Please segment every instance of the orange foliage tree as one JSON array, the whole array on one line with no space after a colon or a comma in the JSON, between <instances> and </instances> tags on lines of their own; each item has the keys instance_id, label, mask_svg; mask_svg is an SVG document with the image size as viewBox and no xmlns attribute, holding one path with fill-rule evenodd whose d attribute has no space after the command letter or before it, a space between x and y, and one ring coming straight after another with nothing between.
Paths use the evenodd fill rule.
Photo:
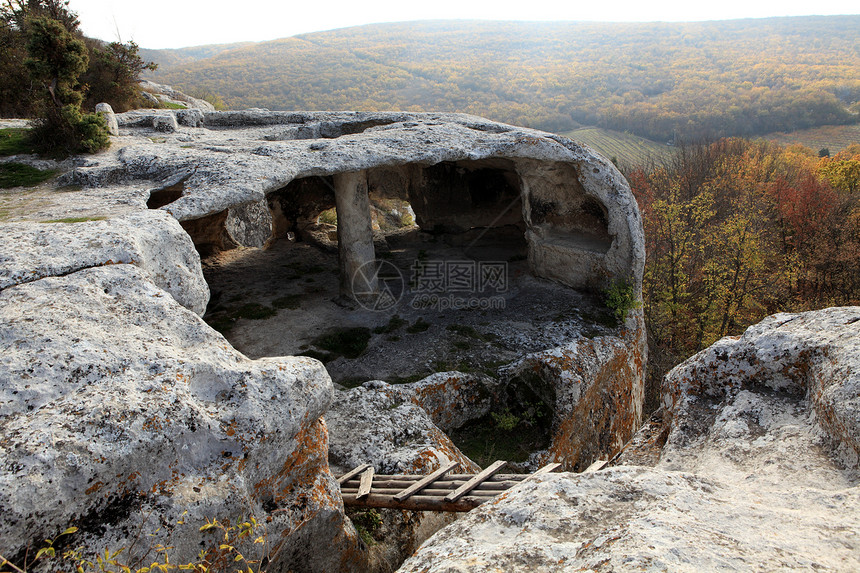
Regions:
<instances>
[{"instance_id":1,"label":"orange foliage tree","mask_svg":"<svg viewBox=\"0 0 860 573\"><path fill-rule=\"evenodd\" d=\"M731 138L710 144L681 146L671 161L634 170L627 175L642 210L646 236L647 261L643 288L646 313L653 342L669 351L678 359L707 346L726 335L738 333L772 312L801 310L860 303L860 196L849 173L847 186L833 176L831 166L855 159L844 154L820 160L813 151L796 146L787 148L768 142Z\"/></svg>"}]
</instances>

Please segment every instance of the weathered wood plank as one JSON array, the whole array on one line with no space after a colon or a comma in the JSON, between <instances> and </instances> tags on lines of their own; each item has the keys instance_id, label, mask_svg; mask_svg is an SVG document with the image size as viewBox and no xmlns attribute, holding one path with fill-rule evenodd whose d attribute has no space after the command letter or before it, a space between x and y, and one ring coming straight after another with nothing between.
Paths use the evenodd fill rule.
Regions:
<instances>
[{"instance_id":1,"label":"weathered wood plank","mask_svg":"<svg viewBox=\"0 0 860 573\"><path fill-rule=\"evenodd\" d=\"M369 467L371 465L367 463L357 467L338 478L338 483L342 485L346 482L358 475Z\"/></svg>"},{"instance_id":2,"label":"weathered wood plank","mask_svg":"<svg viewBox=\"0 0 860 573\"><path fill-rule=\"evenodd\" d=\"M369 495L371 491L374 473L374 467L369 467L361 473L360 485L358 489L357 498L361 498L365 497Z\"/></svg>"},{"instance_id":3,"label":"weathered wood plank","mask_svg":"<svg viewBox=\"0 0 860 573\"><path fill-rule=\"evenodd\" d=\"M494 474L501 470L508 462L499 460L492 464L486 469L475 476L456 490L445 497L445 502L455 502Z\"/></svg>"},{"instance_id":4,"label":"weathered wood plank","mask_svg":"<svg viewBox=\"0 0 860 573\"><path fill-rule=\"evenodd\" d=\"M362 507L385 508L422 511L466 512L494 498L487 496L465 496L454 502L447 502L443 498L418 495L414 495L402 501L395 501L391 495L379 495L373 493L359 500L354 494L343 495L344 505L352 507Z\"/></svg>"},{"instance_id":5,"label":"weathered wood plank","mask_svg":"<svg viewBox=\"0 0 860 573\"><path fill-rule=\"evenodd\" d=\"M444 498L447 494L451 493L451 489L437 489L431 486L421 490L420 495L428 497L435 497ZM395 488L380 488L374 483L372 490L373 495L387 495L394 497L403 491ZM473 489L469 494L470 496L487 497L494 497L503 493L507 490L488 490ZM358 495L358 488L346 488L341 491L341 495Z\"/></svg>"},{"instance_id":6,"label":"weathered wood plank","mask_svg":"<svg viewBox=\"0 0 860 573\"><path fill-rule=\"evenodd\" d=\"M459 462L452 462L439 469L395 495L393 496L396 501L402 501L406 499L430 485L439 478L443 476L455 468L459 466Z\"/></svg>"},{"instance_id":7,"label":"weathered wood plank","mask_svg":"<svg viewBox=\"0 0 860 573\"><path fill-rule=\"evenodd\" d=\"M545 474L550 473L561 467L561 463L551 463L542 467L532 474L526 476L523 482L531 480L533 477Z\"/></svg>"},{"instance_id":8,"label":"weathered wood plank","mask_svg":"<svg viewBox=\"0 0 860 573\"><path fill-rule=\"evenodd\" d=\"M520 481L531 474L513 474L497 473L492 476L486 481L490 482L495 481L504 481L509 480ZM380 479L407 480L412 480L419 479L424 476L411 474L376 474L376 477ZM446 477L447 480L462 481L467 481L475 476L475 474L448 474Z\"/></svg>"},{"instance_id":9,"label":"weathered wood plank","mask_svg":"<svg viewBox=\"0 0 860 573\"><path fill-rule=\"evenodd\" d=\"M582 472L584 474L593 473L598 471L608 464L608 460L597 460Z\"/></svg>"},{"instance_id":10,"label":"weathered wood plank","mask_svg":"<svg viewBox=\"0 0 860 573\"><path fill-rule=\"evenodd\" d=\"M397 488L400 490L410 487L419 481L418 479L409 481L405 480L392 481L378 479L381 477L375 474L373 484L374 490L378 487L387 488ZM502 491L515 486L524 480L511 481L497 482L485 481L480 484L479 489ZM452 491L467 483L468 480L449 481L444 479L433 482L435 488L445 488ZM348 482L341 485L342 488L357 488L360 480L355 477Z\"/></svg>"}]
</instances>

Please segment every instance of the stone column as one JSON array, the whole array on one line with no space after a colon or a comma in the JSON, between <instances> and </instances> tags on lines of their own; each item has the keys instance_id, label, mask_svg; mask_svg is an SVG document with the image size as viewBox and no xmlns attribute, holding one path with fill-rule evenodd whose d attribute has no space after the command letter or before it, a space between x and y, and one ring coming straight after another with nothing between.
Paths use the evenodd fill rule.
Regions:
<instances>
[{"instance_id":1,"label":"stone column","mask_svg":"<svg viewBox=\"0 0 860 573\"><path fill-rule=\"evenodd\" d=\"M353 172L334 175L334 184L336 205L340 277L340 294L345 297L357 300L361 302L374 297L378 290L372 229L372 221L368 196L367 175L365 171Z\"/></svg>"}]
</instances>

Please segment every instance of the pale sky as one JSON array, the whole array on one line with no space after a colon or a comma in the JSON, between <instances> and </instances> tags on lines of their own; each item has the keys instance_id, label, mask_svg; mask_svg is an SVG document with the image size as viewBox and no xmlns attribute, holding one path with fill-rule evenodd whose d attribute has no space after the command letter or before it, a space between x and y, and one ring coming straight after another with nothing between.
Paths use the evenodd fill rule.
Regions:
<instances>
[{"instance_id":1,"label":"pale sky","mask_svg":"<svg viewBox=\"0 0 860 573\"><path fill-rule=\"evenodd\" d=\"M520 0L516 2L497 0L409 0L387 1L365 0L301 0L297 2L264 0L243 0L227 2L215 0L72 0L70 7L79 14L84 34L108 41L135 41L143 48L172 48L244 41L265 41L304 33L372 23L434 19L460 19L558 21L691 21L801 15L854 14L859 13L857 0L829 0L825 2L813 2L809 0L724 0L706 1L686 0L679 2L652 0L578 1Z\"/></svg>"}]
</instances>

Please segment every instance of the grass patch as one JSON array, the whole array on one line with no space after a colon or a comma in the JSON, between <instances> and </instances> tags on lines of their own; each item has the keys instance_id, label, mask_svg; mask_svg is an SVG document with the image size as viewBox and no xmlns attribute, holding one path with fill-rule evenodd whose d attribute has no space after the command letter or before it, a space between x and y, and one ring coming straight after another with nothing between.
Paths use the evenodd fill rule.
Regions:
<instances>
[{"instance_id":1,"label":"grass patch","mask_svg":"<svg viewBox=\"0 0 860 573\"><path fill-rule=\"evenodd\" d=\"M242 306L233 313L234 318L243 318L253 320L262 320L270 318L276 314L276 310L270 307L257 303L247 303Z\"/></svg>"},{"instance_id":2,"label":"grass patch","mask_svg":"<svg viewBox=\"0 0 860 573\"><path fill-rule=\"evenodd\" d=\"M389 334L394 332L406 325L409 322L396 314L391 317L389 321L386 325L377 327L372 330L376 334Z\"/></svg>"},{"instance_id":3,"label":"grass patch","mask_svg":"<svg viewBox=\"0 0 860 573\"><path fill-rule=\"evenodd\" d=\"M355 388L360 386L364 383L368 381L368 377L353 377L338 381L337 383L346 388L349 389Z\"/></svg>"},{"instance_id":4,"label":"grass patch","mask_svg":"<svg viewBox=\"0 0 860 573\"><path fill-rule=\"evenodd\" d=\"M348 515L361 539L367 546L373 546L377 544L373 534L382 526L382 518L376 509L364 509L362 510L349 510Z\"/></svg>"},{"instance_id":5,"label":"grass patch","mask_svg":"<svg viewBox=\"0 0 860 573\"><path fill-rule=\"evenodd\" d=\"M31 166L18 163L6 163L0 165L0 188L27 187L31 187L39 184L51 178L56 175L56 170L40 170Z\"/></svg>"},{"instance_id":6,"label":"grass patch","mask_svg":"<svg viewBox=\"0 0 860 573\"><path fill-rule=\"evenodd\" d=\"M469 423L451 432L450 437L460 450L482 467L486 467L498 458L517 463L526 462L531 453L548 447L551 437L550 416L541 408L530 406L519 413L507 409L502 412L492 412L480 419Z\"/></svg>"},{"instance_id":7,"label":"grass patch","mask_svg":"<svg viewBox=\"0 0 860 573\"><path fill-rule=\"evenodd\" d=\"M452 324L447 327L447 330L468 338L481 341L490 342L494 341L497 337L492 334L482 334L470 326L457 324Z\"/></svg>"},{"instance_id":8,"label":"grass patch","mask_svg":"<svg viewBox=\"0 0 860 573\"><path fill-rule=\"evenodd\" d=\"M165 101L160 101L160 108L165 109L172 109L176 110L181 109L187 109L187 106L183 104Z\"/></svg>"},{"instance_id":9,"label":"grass patch","mask_svg":"<svg viewBox=\"0 0 860 573\"><path fill-rule=\"evenodd\" d=\"M212 316L205 319L208 325L220 333L225 334L231 330L235 324L236 319L229 315L222 314L217 316Z\"/></svg>"},{"instance_id":10,"label":"grass patch","mask_svg":"<svg viewBox=\"0 0 860 573\"><path fill-rule=\"evenodd\" d=\"M272 301L272 306L276 309L289 309L294 310L299 308L302 296L298 294L291 294L276 299Z\"/></svg>"},{"instance_id":11,"label":"grass patch","mask_svg":"<svg viewBox=\"0 0 860 573\"><path fill-rule=\"evenodd\" d=\"M326 363L337 357L329 353L321 352L311 349L302 352L297 355L300 356L304 356L308 357L313 358L321 362ZM345 386L347 384L340 383Z\"/></svg>"},{"instance_id":12,"label":"grass patch","mask_svg":"<svg viewBox=\"0 0 860 573\"><path fill-rule=\"evenodd\" d=\"M97 216L95 217L73 217L40 221L42 223L77 223L93 221L100 221L108 219L103 216Z\"/></svg>"},{"instance_id":13,"label":"grass patch","mask_svg":"<svg viewBox=\"0 0 860 573\"><path fill-rule=\"evenodd\" d=\"M431 324L423 319L424 318L419 317L413 324L406 328L406 332L410 334L414 334L424 332L430 328Z\"/></svg>"},{"instance_id":14,"label":"grass patch","mask_svg":"<svg viewBox=\"0 0 860 573\"><path fill-rule=\"evenodd\" d=\"M333 356L330 360L339 356L343 356L349 359L354 359L360 356L366 349L371 336L370 329L363 327L353 327L333 330L313 340L312 344L317 347L328 352Z\"/></svg>"},{"instance_id":15,"label":"grass patch","mask_svg":"<svg viewBox=\"0 0 860 573\"><path fill-rule=\"evenodd\" d=\"M35 150L28 137L30 129L26 128L6 128L0 130L0 156L8 156L22 154L34 154Z\"/></svg>"},{"instance_id":16,"label":"grass patch","mask_svg":"<svg viewBox=\"0 0 860 573\"><path fill-rule=\"evenodd\" d=\"M396 377L385 379L390 384L407 384L419 381L428 376L428 374L415 374L407 376L400 377Z\"/></svg>"}]
</instances>

